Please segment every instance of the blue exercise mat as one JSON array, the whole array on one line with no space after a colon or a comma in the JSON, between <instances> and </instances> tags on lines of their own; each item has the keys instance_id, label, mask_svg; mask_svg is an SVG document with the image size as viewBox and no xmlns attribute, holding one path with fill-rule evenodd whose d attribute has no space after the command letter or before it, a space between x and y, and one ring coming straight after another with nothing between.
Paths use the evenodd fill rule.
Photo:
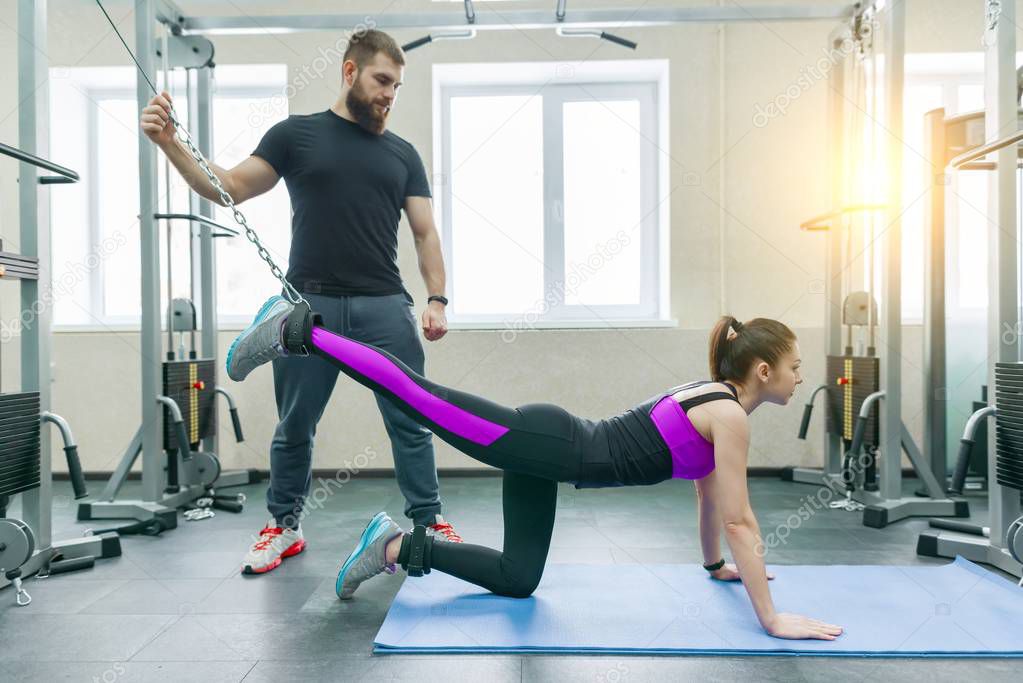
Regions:
<instances>
[{"instance_id":1,"label":"blue exercise mat","mask_svg":"<svg viewBox=\"0 0 1023 683\"><path fill-rule=\"evenodd\" d=\"M772 593L777 611L798 613L843 626L846 632L835 641L792 641L769 637L759 626L742 584L712 581L701 567L692 565L593 565L549 564L537 591L528 599L504 598L437 571L418 579L405 579L375 639L376 653L500 653L731 654L855 656L1023 656L1023 588L960 557L952 563L941 566L773 566Z\"/></svg>"}]
</instances>

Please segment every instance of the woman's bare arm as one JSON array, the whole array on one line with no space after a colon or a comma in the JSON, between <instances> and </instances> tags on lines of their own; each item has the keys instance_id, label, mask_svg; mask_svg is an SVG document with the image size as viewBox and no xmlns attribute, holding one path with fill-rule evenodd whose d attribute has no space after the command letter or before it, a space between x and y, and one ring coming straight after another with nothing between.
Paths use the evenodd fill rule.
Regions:
<instances>
[{"instance_id":1,"label":"woman's bare arm","mask_svg":"<svg viewBox=\"0 0 1023 683\"><path fill-rule=\"evenodd\" d=\"M759 527L750 505L746 472L748 463L749 431L747 415L740 405L722 401L706 404L711 415L711 433L714 444L715 470L704 480L704 492L719 511L726 539L757 617L764 629L771 635L779 638L832 640L842 633L841 627L796 614L778 613L775 609L768 584Z\"/></svg>"}]
</instances>

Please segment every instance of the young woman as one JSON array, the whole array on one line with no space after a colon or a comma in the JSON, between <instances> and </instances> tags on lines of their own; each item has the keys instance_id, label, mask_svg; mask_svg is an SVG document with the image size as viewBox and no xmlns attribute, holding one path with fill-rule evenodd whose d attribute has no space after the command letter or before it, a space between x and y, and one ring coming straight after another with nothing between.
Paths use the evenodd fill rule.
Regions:
<instances>
[{"instance_id":1,"label":"young woman","mask_svg":"<svg viewBox=\"0 0 1023 683\"><path fill-rule=\"evenodd\" d=\"M746 478L749 431L748 415L763 403L787 404L801 380L798 343L792 331L780 322L759 317L743 324L731 316L720 319L711 333L709 358L712 381L698 381L670 389L615 417L594 421L578 417L553 404L528 404L514 409L428 381L385 351L320 328L306 306L296 307L276 296L263 306L250 327L233 342L227 357L228 375L239 382L254 368L282 353L311 353L328 360L353 379L384 396L439 437L475 459L503 470L504 547L502 551L472 544L435 542L420 525L406 532L381 511L371 521L339 572L336 587L340 599L349 599L362 582L382 572L394 573L398 564L413 577L436 569L505 596L528 598L541 580L553 529L558 482L572 482L578 487L650 485L673 478L694 479L698 491L701 541L707 569L716 580L742 580L761 626L778 638L834 640L842 631L841 627L798 615L775 612L760 547L760 530L750 506ZM736 564L725 564L719 548L723 530Z\"/></svg>"}]
</instances>

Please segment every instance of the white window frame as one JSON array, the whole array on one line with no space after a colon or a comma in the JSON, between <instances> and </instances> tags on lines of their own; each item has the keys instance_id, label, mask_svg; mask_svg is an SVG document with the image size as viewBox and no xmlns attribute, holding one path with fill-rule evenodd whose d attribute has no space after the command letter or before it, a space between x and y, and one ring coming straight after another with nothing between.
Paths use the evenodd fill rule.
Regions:
<instances>
[{"instance_id":1,"label":"white window frame","mask_svg":"<svg viewBox=\"0 0 1023 683\"><path fill-rule=\"evenodd\" d=\"M434 188L441 188L434 198L440 221L444 257L448 267L448 293L453 292L454 275L451 184L444 181L451 164L450 99L457 96L514 95L535 95L543 97L544 199L544 248L543 291L548 305L543 310L481 314L458 314L456 308L449 313L450 327L458 329L505 329L512 320L527 319L529 328L665 327L678 325L669 316L670 222L668 132L668 60L631 60L574 64L547 62L528 63L438 64L433 66L434 140ZM640 214L641 265L640 304L633 305L584 306L564 304L565 262L563 232L563 106L564 102L601 100L639 100L641 109Z\"/></svg>"},{"instance_id":2,"label":"white window frame","mask_svg":"<svg viewBox=\"0 0 1023 683\"><path fill-rule=\"evenodd\" d=\"M141 312L136 316L106 315L105 310L105 298L107 278L107 264L102 260L98 266L89 271L89 300L90 312L96 323L53 324L54 332L84 332L137 331L141 329ZM100 148L98 137L98 111L103 100L114 99L136 100L136 90L130 87L90 87L86 91L88 102L86 129L88 138L87 145L90 177L99 179L98 163ZM217 82L213 96L214 100L236 98L281 97L281 87L277 85L260 86L251 84L229 85ZM89 192L88 203L88 251L97 251L100 243L99 191ZM243 314L224 314L218 311L217 316L218 330L244 329L251 317ZM165 231L162 227L162 222L157 222L161 238L161 269L166 269L166 264L162 255L165 249L162 240ZM177 212L187 212L189 207L176 207ZM125 163L136 163L137 159L133 158ZM165 310L161 315L161 321L166 319ZM232 239L246 239L240 234ZM178 257L188 257L184 254Z\"/></svg>"},{"instance_id":3,"label":"white window frame","mask_svg":"<svg viewBox=\"0 0 1023 683\"><path fill-rule=\"evenodd\" d=\"M958 110L959 87L966 85L984 85L984 55L980 52L967 53L923 53L906 55L905 89L919 85L940 85L943 93L942 100L947 103L955 102ZM959 299L961 289L960 268L946 268L946 307L957 312L959 316L980 318L986 316L987 306L964 306ZM960 237L959 204L955 201L947 201L945 207L946 245L958 244ZM922 318L907 318L903 324L923 324ZM958 186L959 175L952 173L951 180L953 192ZM1023 62L1023 53L1017 53L1016 64ZM951 105L946 105L946 113L950 111Z\"/></svg>"}]
</instances>

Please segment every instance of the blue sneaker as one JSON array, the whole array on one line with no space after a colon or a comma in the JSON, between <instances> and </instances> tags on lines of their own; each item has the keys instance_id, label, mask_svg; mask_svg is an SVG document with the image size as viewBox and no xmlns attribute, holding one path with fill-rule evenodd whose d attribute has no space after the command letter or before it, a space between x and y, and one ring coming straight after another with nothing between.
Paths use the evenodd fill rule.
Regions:
<instances>
[{"instance_id":1,"label":"blue sneaker","mask_svg":"<svg viewBox=\"0 0 1023 683\"><path fill-rule=\"evenodd\" d=\"M255 368L278 357L287 355L282 338L282 328L294 306L280 295L269 298L260 309L250 326L240 333L232 343L228 351L226 361L227 374L232 380L241 381Z\"/></svg>"},{"instance_id":2,"label":"blue sneaker","mask_svg":"<svg viewBox=\"0 0 1023 683\"><path fill-rule=\"evenodd\" d=\"M388 542L404 532L385 512L379 512L368 524L355 548L340 568L335 586L338 597L343 600L351 599L352 595L362 582L383 572L393 575L396 571L395 565L387 563L385 551Z\"/></svg>"}]
</instances>

